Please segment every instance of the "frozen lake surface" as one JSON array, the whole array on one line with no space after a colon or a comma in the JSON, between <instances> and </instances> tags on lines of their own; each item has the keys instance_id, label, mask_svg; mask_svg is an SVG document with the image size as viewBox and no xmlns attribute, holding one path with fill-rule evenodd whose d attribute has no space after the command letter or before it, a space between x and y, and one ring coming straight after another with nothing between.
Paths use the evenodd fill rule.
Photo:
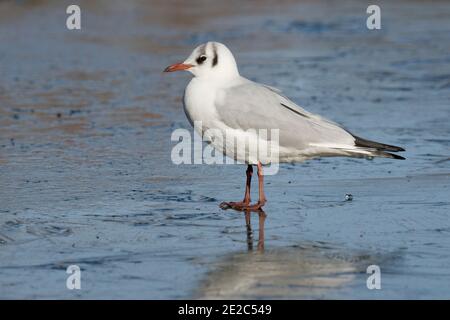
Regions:
<instances>
[{"instance_id":1,"label":"frozen lake surface","mask_svg":"<svg viewBox=\"0 0 450 320\"><path fill-rule=\"evenodd\" d=\"M450 2L381 1L382 30L371 31L366 28L366 6L359 2L277 2L276 7L255 2L200 5L179 3L177 11L161 0L148 4L138 1L81 1L82 31L68 31L65 26L67 1L0 2L0 298L54 299L91 298L159 299L164 298L290 298L399 299L450 298ZM282 166L278 175L266 177L267 203L264 214L250 214L252 232L247 231L245 213L219 209L219 202L242 199L246 167L235 165L173 165L170 159L172 130L190 127L182 110L181 99L189 74L161 74L168 64L184 59L196 45L212 39L227 44L235 54L242 76L280 88L303 107L338 122L359 136L405 147L407 161L330 158ZM66 290L66 268L73 263L82 268L82 290ZM381 268L382 290L368 290L366 268L373 263ZM345 201L345 194L353 194L353 201Z\"/></svg>"}]
</instances>

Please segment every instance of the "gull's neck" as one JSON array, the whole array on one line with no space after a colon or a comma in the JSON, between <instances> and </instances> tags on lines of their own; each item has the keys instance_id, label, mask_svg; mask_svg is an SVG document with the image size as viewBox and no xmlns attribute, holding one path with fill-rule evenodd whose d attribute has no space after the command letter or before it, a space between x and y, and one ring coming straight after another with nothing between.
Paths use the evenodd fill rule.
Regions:
<instances>
[{"instance_id":1,"label":"gull's neck","mask_svg":"<svg viewBox=\"0 0 450 320\"><path fill-rule=\"evenodd\" d=\"M225 88L234 86L241 83L245 81L246 79L240 76L239 73L228 73L226 74L223 73L219 74L211 75L199 77L195 77L191 80L195 80L195 81L200 83L204 83L211 87L220 88Z\"/></svg>"}]
</instances>

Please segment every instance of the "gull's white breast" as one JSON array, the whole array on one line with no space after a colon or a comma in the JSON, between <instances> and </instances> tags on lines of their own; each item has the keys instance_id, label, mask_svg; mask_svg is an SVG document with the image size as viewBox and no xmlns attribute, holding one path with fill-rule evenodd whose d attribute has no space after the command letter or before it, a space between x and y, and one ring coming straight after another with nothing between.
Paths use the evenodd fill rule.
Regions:
<instances>
[{"instance_id":1,"label":"gull's white breast","mask_svg":"<svg viewBox=\"0 0 450 320\"><path fill-rule=\"evenodd\" d=\"M184 110L191 125L197 124L195 128L205 141L211 143L213 147L221 152L225 155L242 163L249 163L256 164L259 160L265 163L271 162L263 159L258 155L258 151L264 146L267 145L266 141L261 141L258 132L253 132L231 127L224 123L217 111L217 105L226 108L223 104L226 94L227 87L240 84L244 80L238 79L236 81L228 83L227 86L216 86L210 82L193 78L186 88L184 96ZM259 146L257 151L248 146ZM201 132L200 132L198 124L201 123ZM260 151L260 155L268 152ZM243 117L247 115L242 114Z\"/></svg>"}]
</instances>

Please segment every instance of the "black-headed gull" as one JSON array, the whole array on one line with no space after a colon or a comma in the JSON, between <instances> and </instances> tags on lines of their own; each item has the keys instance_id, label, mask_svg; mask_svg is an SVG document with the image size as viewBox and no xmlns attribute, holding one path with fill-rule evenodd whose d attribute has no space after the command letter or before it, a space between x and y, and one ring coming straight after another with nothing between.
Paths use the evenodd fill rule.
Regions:
<instances>
[{"instance_id":1,"label":"black-headed gull","mask_svg":"<svg viewBox=\"0 0 450 320\"><path fill-rule=\"evenodd\" d=\"M184 109L191 124L202 121L200 136L210 135L205 139L227 156L247 165L245 195L242 202L223 202L221 208L231 208L239 210L258 210L267 202L263 188L262 158L259 154L246 152L242 153L236 152L233 143L231 147L222 138L231 133L233 139L242 140L258 143L262 140L267 141L267 136L261 137L259 129L269 130L274 129L279 130L277 162L298 162L313 158L335 156L358 157L384 157L398 159L405 158L388 152L405 151L400 147L376 142L357 137L339 125L318 115L308 112L284 96L278 89L251 81L240 76L236 62L232 53L225 45L217 42L208 42L197 47L184 62L171 65L163 71L168 72L184 70L191 72L195 77L189 82L184 94ZM259 185L259 201L255 204L250 204L250 188L253 169L251 165L257 165Z\"/></svg>"}]
</instances>

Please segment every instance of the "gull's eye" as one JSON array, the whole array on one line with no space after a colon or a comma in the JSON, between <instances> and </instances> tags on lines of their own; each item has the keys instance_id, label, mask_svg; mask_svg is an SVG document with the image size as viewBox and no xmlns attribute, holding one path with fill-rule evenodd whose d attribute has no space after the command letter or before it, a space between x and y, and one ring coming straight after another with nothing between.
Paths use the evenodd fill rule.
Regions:
<instances>
[{"instance_id":1,"label":"gull's eye","mask_svg":"<svg viewBox=\"0 0 450 320\"><path fill-rule=\"evenodd\" d=\"M202 55L196 59L196 62L199 64L201 64L208 58L204 55Z\"/></svg>"}]
</instances>

